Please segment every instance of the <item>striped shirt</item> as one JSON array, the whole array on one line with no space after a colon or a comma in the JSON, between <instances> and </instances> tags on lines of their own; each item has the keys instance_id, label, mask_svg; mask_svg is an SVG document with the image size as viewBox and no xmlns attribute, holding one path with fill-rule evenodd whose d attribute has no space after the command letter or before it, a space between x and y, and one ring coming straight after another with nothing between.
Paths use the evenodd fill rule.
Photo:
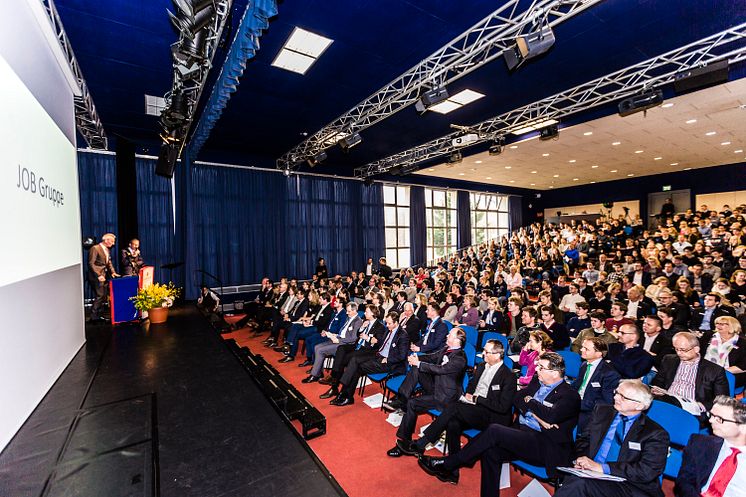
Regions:
<instances>
[{"instance_id":1,"label":"striped shirt","mask_svg":"<svg viewBox=\"0 0 746 497\"><path fill-rule=\"evenodd\" d=\"M690 401L695 401L695 382L700 358L698 356L696 360L685 362L686 361L681 361L672 384L668 390L669 394L679 396Z\"/></svg>"}]
</instances>

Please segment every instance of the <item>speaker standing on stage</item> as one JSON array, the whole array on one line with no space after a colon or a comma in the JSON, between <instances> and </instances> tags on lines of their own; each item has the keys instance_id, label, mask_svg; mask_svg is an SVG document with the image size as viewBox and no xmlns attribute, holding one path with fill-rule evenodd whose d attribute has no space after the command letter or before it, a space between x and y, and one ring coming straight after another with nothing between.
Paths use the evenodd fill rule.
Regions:
<instances>
[{"instance_id":1,"label":"speaker standing on stage","mask_svg":"<svg viewBox=\"0 0 746 497\"><path fill-rule=\"evenodd\" d=\"M123 276L137 275L144 264L139 248L140 244L139 240L135 238L130 241L128 247L121 251L121 266Z\"/></svg>"},{"instance_id":2,"label":"speaker standing on stage","mask_svg":"<svg viewBox=\"0 0 746 497\"><path fill-rule=\"evenodd\" d=\"M108 233L102 236L102 241L98 244L90 248L89 252L88 269L88 278L96 296L93 306L91 316L91 320L101 319L101 309L106 301L107 278L119 277L112 263L110 250L116 242L116 236L110 233Z\"/></svg>"}]
</instances>

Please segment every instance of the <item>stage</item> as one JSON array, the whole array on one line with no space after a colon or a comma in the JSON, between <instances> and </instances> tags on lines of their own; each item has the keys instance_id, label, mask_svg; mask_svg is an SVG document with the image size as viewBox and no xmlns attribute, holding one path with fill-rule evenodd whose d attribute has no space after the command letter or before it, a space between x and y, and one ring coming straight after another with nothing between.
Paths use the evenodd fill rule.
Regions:
<instances>
[{"instance_id":1,"label":"stage","mask_svg":"<svg viewBox=\"0 0 746 497\"><path fill-rule=\"evenodd\" d=\"M0 496L28 497L65 495L148 496L335 496L346 495L289 423L285 424L235 357L195 308L172 309L168 322L162 325L86 325L87 342L0 456Z\"/></svg>"}]
</instances>

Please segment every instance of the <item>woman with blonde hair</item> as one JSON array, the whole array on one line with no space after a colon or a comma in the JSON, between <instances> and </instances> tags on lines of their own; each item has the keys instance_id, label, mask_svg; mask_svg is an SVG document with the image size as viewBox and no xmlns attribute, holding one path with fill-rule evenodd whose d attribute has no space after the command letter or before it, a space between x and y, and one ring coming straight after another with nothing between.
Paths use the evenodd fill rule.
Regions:
<instances>
[{"instance_id":1,"label":"woman with blonde hair","mask_svg":"<svg viewBox=\"0 0 746 497\"><path fill-rule=\"evenodd\" d=\"M648 286L645 292L645 296L651 299L655 302L656 306L660 306L662 304L658 298L659 293L665 288L668 288L669 280L665 276L661 276L654 279L652 284Z\"/></svg>"},{"instance_id":2,"label":"woman with blonde hair","mask_svg":"<svg viewBox=\"0 0 746 497\"><path fill-rule=\"evenodd\" d=\"M684 296L685 302L689 305L693 307L700 307L700 297L697 291L693 289L689 280L685 277L681 275L676 282L677 290Z\"/></svg>"},{"instance_id":3,"label":"woman with blonde hair","mask_svg":"<svg viewBox=\"0 0 746 497\"><path fill-rule=\"evenodd\" d=\"M704 358L721 366L731 373L735 375L737 387L746 386L746 339L741 334L742 328L740 323L736 318L729 316L721 316L714 319L715 331L706 331L700 339L700 349L705 351Z\"/></svg>"}]
</instances>

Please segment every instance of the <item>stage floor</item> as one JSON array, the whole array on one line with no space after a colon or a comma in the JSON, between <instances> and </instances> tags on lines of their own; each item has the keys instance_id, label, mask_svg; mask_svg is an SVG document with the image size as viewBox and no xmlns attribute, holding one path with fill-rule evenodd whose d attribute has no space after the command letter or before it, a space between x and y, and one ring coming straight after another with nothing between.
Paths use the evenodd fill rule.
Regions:
<instances>
[{"instance_id":1,"label":"stage floor","mask_svg":"<svg viewBox=\"0 0 746 497\"><path fill-rule=\"evenodd\" d=\"M87 342L0 456L0 495L36 497L42 495L115 495L212 496L334 496L345 495L291 426L285 423L196 308L173 309L166 325L121 325L114 328L104 325L86 325Z\"/></svg>"}]
</instances>

